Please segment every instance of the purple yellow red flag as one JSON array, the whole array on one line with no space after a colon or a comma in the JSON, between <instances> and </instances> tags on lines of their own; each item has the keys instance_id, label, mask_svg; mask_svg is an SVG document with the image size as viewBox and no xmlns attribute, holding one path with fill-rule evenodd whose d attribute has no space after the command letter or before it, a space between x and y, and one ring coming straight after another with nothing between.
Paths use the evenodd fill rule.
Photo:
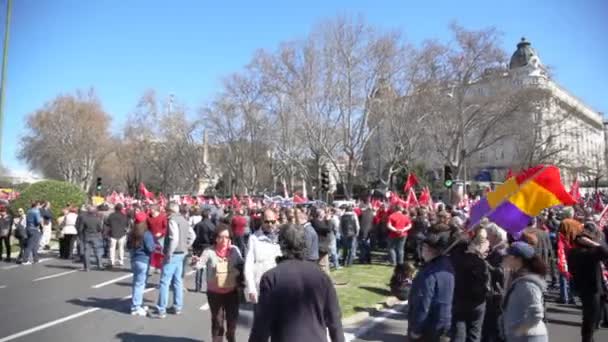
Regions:
<instances>
[{"instance_id":1,"label":"purple yellow red flag","mask_svg":"<svg viewBox=\"0 0 608 342\"><path fill-rule=\"evenodd\" d=\"M513 177L507 179L504 183L488 194L472 207L469 226L472 227L479 223L482 218L486 218L513 234L517 234L529 225L531 218L539 215L542 210L559 205L573 205L577 203L565 189L561 181L560 172L557 167L550 165L540 165L521 172Z\"/></svg>"}]
</instances>

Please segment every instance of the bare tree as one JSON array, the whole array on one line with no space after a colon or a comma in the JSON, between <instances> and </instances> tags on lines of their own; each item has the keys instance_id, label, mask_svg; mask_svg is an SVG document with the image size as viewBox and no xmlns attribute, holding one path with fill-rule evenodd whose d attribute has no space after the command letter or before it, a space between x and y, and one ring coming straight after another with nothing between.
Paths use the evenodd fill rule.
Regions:
<instances>
[{"instance_id":1,"label":"bare tree","mask_svg":"<svg viewBox=\"0 0 608 342\"><path fill-rule=\"evenodd\" d=\"M27 126L28 132L21 140L21 147L19 158L25 160L32 168L40 171L48 177L61 179L76 185L88 193L97 165L108 151L110 117L103 109L93 89L86 92L78 91L74 94L60 95L40 109L29 115L27 119Z\"/></svg>"}]
</instances>

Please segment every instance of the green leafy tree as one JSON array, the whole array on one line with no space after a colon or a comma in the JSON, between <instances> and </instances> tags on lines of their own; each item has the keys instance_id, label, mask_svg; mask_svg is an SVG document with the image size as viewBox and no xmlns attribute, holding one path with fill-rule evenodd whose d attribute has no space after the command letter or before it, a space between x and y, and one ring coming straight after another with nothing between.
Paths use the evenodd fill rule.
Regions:
<instances>
[{"instance_id":1,"label":"green leafy tree","mask_svg":"<svg viewBox=\"0 0 608 342\"><path fill-rule=\"evenodd\" d=\"M61 210L68 204L79 206L85 203L87 198L86 193L81 190L78 186L66 182L51 180L32 184L23 190L18 198L11 203L11 209L15 212L18 208L22 208L26 210L30 207L32 202L38 200L50 202L53 215L56 218L61 215Z\"/></svg>"}]
</instances>

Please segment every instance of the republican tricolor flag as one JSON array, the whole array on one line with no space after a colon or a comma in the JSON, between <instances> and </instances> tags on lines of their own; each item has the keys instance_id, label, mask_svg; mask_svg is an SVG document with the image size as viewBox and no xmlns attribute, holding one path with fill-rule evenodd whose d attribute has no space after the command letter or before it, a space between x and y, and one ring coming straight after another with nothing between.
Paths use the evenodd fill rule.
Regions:
<instances>
[{"instance_id":1,"label":"republican tricolor flag","mask_svg":"<svg viewBox=\"0 0 608 342\"><path fill-rule=\"evenodd\" d=\"M544 209L559 205L573 205L577 203L565 189L561 181L560 172L557 167L550 165L540 165L523 171L515 176L508 179L493 191L489 193L472 207L469 227L474 227L484 216L514 235L519 234L530 222L531 218L539 215Z\"/></svg>"}]
</instances>

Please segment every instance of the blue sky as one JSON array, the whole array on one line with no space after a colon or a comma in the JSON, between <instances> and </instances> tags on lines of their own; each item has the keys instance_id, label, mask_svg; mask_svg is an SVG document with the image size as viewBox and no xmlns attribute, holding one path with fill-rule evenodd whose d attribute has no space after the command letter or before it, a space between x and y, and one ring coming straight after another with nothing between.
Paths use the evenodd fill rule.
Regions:
<instances>
[{"instance_id":1,"label":"blue sky","mask_svg":"<svg viewBox=\"0 0 608 342\"><path fill-rule=\"evenodd\" d=\"M11 169L24 170L28 167L16 158L26 116L59 94L93 86L101 99L105 109L113 118L112 128L117 131L146 89L153 88L162 96L173 93L193 111L208 101L219 88L222 77L243 67L257 48L275 49L281 41L304 37L315 23L339 14L363 15L370 23L383 28L400 28L411 42L418 43L428 38L449 39L448 24L454 20L472 30L494 25L504 33L504 47L511 54L521 36L528 37L544 63L554 67L557 80L565 87L598 111L608 113L608 1L599 0L477 1L387 1L331 0L283 1L137 0L122 1L116 0L14 0L12 17L2 150L2 162ZM2 9L0 29L3 37L6 0L0 0Z\"/></svg>"}]
</instances>

